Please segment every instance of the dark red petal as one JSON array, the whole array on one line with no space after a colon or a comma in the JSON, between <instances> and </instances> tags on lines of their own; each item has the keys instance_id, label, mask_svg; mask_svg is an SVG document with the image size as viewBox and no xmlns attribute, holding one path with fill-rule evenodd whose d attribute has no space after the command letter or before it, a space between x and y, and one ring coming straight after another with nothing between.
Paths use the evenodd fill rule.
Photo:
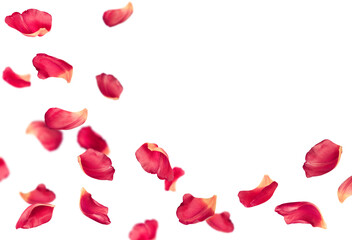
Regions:
<instances>
[{"instance_id":1,"label":"dark red petal","mask_svg":"<svg viewBox=\"0 0 352 240\"><path fill-rule=\"evenodd\" d=\"M342 147L336 144L331 141L326 139L312 147L306 155L305 162L303 166L307 178L322 175L334 169L337 165L340 159L342 151Z\"/></svg>"},{"instance_id":2,"label":"dark red petal","mask_svg":"<svg viewBox=\"0 0 352 240\"><path fill-rule=\"evenodd\" d=\"M136 152L136 157L139 162L144 170L149 173L153 174L157 174L158 178L163 180L164 179L169 180L167 181L172 181L174 177L172 168L171 167L169 162L169 158L167 154L163 149L158 147L158 145L153 143L144 143Z\"/></svg>"},{"instance_id":3,"label":"dark red petal","mask_svg":"<svg viewBox=\"0 0 352 240\"><path fill-rule=\"evenodd\" d=\"M210 217L214 215L216 206L216 194L212 197L207 199L205 198L195 198L190 194L185 194L183 197L183 201L177 209L176 214L180 222L186 225L188 224L192 224L200 222L205 220Z\"/></svg>"},{"instance_id":4,"label":"dark red petal","mask_svg":"<svg viewBox=\"0 0 352 240\"><path fill-rule=\"evenodd\" d=\"M83 187L81 191L80 204L80 208L83 214L95 221L107 225L111 223L109 217L107 216L108 212L108 208L102 205L93 199L90 193L88 193Z\"/></svg>"},{"instance_id":5,"label":"dark red petal","mask_svg":"<svg viewBox=\"0 0 352 240\"><path fill-rule=\"evenodd\" d=\"M299 223L310 224L314 227L317 227L326 228L326 223L325 223L321 214L318 208L313 204L309 202L290 202L292 203L287 203L279 205L275 209L276 212L281 215L284 216L284 219L287 224Z\"/></svg>"},{"instance_id":6,"label":"dark red petal","mask_svg":"<svg viewBox=\"0 0 352 240\"><path fill-rule=\"evenodd\" d=\"M261 204L267 201L271 198L275 191L278 185L278 183L274 181L272 181L268 175L265 175L262 180L260 184L255 189L248 191L240 191L238 195L240 202L246 207L253 207Z\"/></svg>"},{"instance_id":7,"label":"dark red petal","mask_svg":"<svg viewBox=\"0 0 352 240\"><path fill-rule=\"evenodd\" d=\"M129 2L124 8L118 9L109 10L103 13L103 19L104 23L108 26L111 27L115 26L124 22L130 17L133 12L133 7L131 2Z\"/></svg>"},{"instance_id":8,"label":"dark red petal","mask_svg":"<svg viewBox=\"0 0 352 240\"><path fill-rule=\"evenodd\" d=\"M11 15L6 17L5 21L7 25L17 30L26 36L33 37L37 36L41 37L51 30L52 21L52 17L49 13L35 9L28 9L21 14L18 12L16 12Z\"/></svg>"},{"instance_id":9,"label":"dark red petal","mask_svg":"<svg viewBox=\"0 0 352 240\"><path fill-rule=\"evenodd\" d=\"M108 146L106 142L100 135L93 131L91 127L87 126L80 129L78 133L77 139L79 144L82 148L88 149L91 148L107 155L110 151Z\"/></svg>"},{"instance_id":10,"label":"dark red petal","mask_svg":"<svg viewBox=\"0 0 352 240\"><path fill-rule=\"evenodd\" d=\"M348 197L352 195L352 176L347 179L339 186L338 191L338 198L341 203L343 203Z\"/></svg>"},{"instance_id":11,"label":"dark red petal","mask_svg":"<svg viewBox=\"0 0 352 240\"><path fill-rule=\"evenodd\" d=\"M63 78L64 79L69 83L71 80L73 71L73 67L71 65L64 61L60 59L47 55L48 54L39 53L34 57L32 62L34 66L38 72L38 78L43 79L45 79L51 77Z\"/></svg>"},{"instance_id":12,"label":"dark red petal","mask_svg":"<svg viewBox=\"0 0 352 240\"><path fill-rule=\"evenodd\" d=\"M20 192L21 197L28 203L31 204L41 203L44 204L52 202L55 198L55 194L51 190L47 189L45 185L43 184L39 184L36 189L28 193L24 193Z\"/></svg>"},{"instance_id":13,"label":"dark red petal","mask_svg":"<svg viewBox=\"0 0 352 240\"><path fill-rule=\"evenodd\" d=\"M50 108L45 114L45 123L49 128L54 129L63 130L67 130L75 128L80 126L86 121L88 112L86 108L78 112L71 112L57 108Z\"/></svg>"},{"instance_id":14,"label":"dark red petal","mask_svg":"<svg viewBox=\"0 0 352 240\"><path fill-rule=\"evenodd\" d=\"M218 231L229 233L234 231L234 225L230 219L230 215L228 212L224 212L220 214L215 214L211 217L206 220L206 221L210 227L211 226L214 229Z\"/></svg>"},{"instance_id":15,"label":"dark red petal","mask_svg":"<svg viewBox=\"0 0 352 240\"><path fill-rule=\"evenodd\" d=\"M96 179L103 180L113 180L113 177L115 170L112 165L112 163L109 157L102 153L92 149L88 149L82 154L78 157L78 161L83 171L89 176Z\"/></svg>"},{"instance_id":16,"label":"dark red petal","mask_svg":"<svg viewBox=\"0 0 352 240\"><path fill-rule=\"evenodd\" d=\"M20 228L27 229L36 227L46 223L51 220L52 216L53 210L55 206L50 204L35 204L31 205L26 209L25 210L20 217L16 225L16 229Z\"/></svg>"},{"instance_id":17,"label":"dark red petal","mask_svg":"<svg viewBox=\"0 0 352 240\"><path fill-rule=\"evenodd\" d=\"M1 181L9 176L9 170L3 158L0 157L0 181Z\"/></svg>"},{"instance_id":18,"label":"dark red petal","mask_svg":"<svg viewBox=\"0 0 352 240\"><path fill-rule=\"evenodd\" d=\"M184 170L178 167L174 167L173 169L174 179L171 181L169 181L165 180L165 190L167 191L171 190L169 191L176 191L176 182L179 178L185 174Z\"/></svg>"},{"instance_id":19,"label":"dark red petal","mask_svg":"<svg viewBox=\"0 0 352 240\"><path fill-rule=\"evenodd\" d=\"M42 121L33 121L28 127L26 131L27 134L32 134L37 137L37 138L43 146L43 147L49 151L52 151L57 149L60 145L62 141L62 132L58 130L48 128L44 122Z\"/></svg>"},{"instance_id":20,"label":"dark red petal","mask_svg":"<svg viewBox=\"0 0 352 240\"><path fill-rule=\"evenodd\" d=\"M6 67L4 71L3 72L3 79L8 83L13 86L17 88L21 88L28 87L31 85L30 80L30 76L29 74L25 75L19 75L14 72L13 71L10 67Z\"/></svg>"},{"instance_id":21,"label":"dark red petal","mask_svg":"<svg viewBox=\"0 0 352 240\"><path fill-rule=\"evenodd\" d=\"M119 99L120 96L123 90L123 88L120 82L112 75L108 75L104 73L101 74L96 76L98 87L101 93L106 97L111 98L116 100Z\"/></svg>"},{"instance_id":22,"label":"dark red petal","mask_svg":"<svg viewBox=\"0 0 352 240\"><path fill-rule=\"evenodd\" d=\"M135 225L134 226L132 230L130 231L129 236L130 240L154 240L156 237L157 230L158 226L158 222L156 220L152 219L153 220L147 220L143 223L139 223Z\"/></svg>"}]
</instances>

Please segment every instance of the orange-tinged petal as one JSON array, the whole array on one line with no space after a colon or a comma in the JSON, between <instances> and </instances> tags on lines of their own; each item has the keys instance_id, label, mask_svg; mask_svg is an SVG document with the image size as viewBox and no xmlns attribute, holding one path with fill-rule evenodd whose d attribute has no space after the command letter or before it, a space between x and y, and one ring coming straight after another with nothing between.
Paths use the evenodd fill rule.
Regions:
<instances>
[{"instance_id":1,"label":"orange-tinged petal","mask_svg":"<svg viewBox=\"0 0 352 240\"><path fill-rule=\"evenodd\" d=\"M246 207L253 207L261 204L267 201L271 198L275 191L278 185L278 183L274 181L272 181L268 175L265 175L262 180L260 184L255 189L247 191L240 191L238 194L239 199L242 204Z\"/></svg>"},{"instance_id":2,"label":"orange-tinged petal","mask_svg":"<svg viewBox=\"0 0 352 240\"><path fill-rule=\"evenodd\" d=\"M173 169L174 179L171 181L169 181L165 180L165 190L168 191L176 191L176 182L179 178L185 174L184 170L183 169L178 167L174 167Z\"/></svg>"},{"instance_id":3,"label":"orange-tinged petal","mask_svg":"<svg viewBox=\"0 0 352 240\"><path fill-rule=\"evenodd\" d=\"M206 221L210 227L211 226L214 229L222 232L229 233L234 231L234 225L230 219L230 214L227 212L222 212L224 213L216 214L215 214L211 217L206 220Z\"/></svg>"},{"instance_id":4,"label":"orange-tinged petal","mask_svg":"<svg viewBox=\"0 0 352 240\"><path fill-rule=\"evenodd\" d=\"M331 141L326 139L312 147L308 153L306 154L305 161L303 168L305 172L307 178L322 175L329 172L334 169L337 165L340 159L342 151L342 147L336 144Z\"/></svg>"},{"instance_id":5,"label":"orange-tinged petal","mask_svg":"<svg viewBox=\"0 0 352 240\"><path fill-rule=\"evenodd\" d=\"M24 75L19 75L14 72L10 67L6 67L4 71L3 72L3 79L8 83L13 86L17 88L21 88L28 87L31 85L30 80L30 74Z\"/></svg>"},{"instance_id":6,"label":"orange-tinged petal","mask_svg":"<svg viewBox=\"0 0 352 240\"><path fill-rule=\"evenodd\" d=\"M107 155L110 151L108 146L106 142L100 135L93 131L93 129L89 126L80 129L78 133L77 139L79 144L82 148L88 149L91 148Z\"/></svg>"},{"instance_id":7,"label":"orange-tinged petal","mask_svg":"<svg viewBox=\"0 0 352 240\"><path fill-rule=\"evenodd\" d=\"M214 215L216 207L216 199L217 199L216 195L210 198L196 198L194 197L190 194L185 194L183 197L183 201L177 209L176 214L180 222L186 225L191 224L197 223L205 220Z\"/></svg>"},{"instance_id":8,"label":"orange-tinged petal","mask_svg":"<svg viewBox=\"0 0 352 240\"><path fill-rule=\"evenodd\" d=\"M30 204L34 204L39 203L44 204L52 202L55 198L56 197L54 193L51 190L47 189L45 185L43 184L39 184L36 189L28 193L24 193L20 192L20 194L24 201L25 201Z\"/></svg>"},{"instance_id":9,"label":"orange-tinged petal","mask_svg":"<svg viewBox=\"0 0 352 240\"><path fill-rule=\"evenodd\" d=\"M124 8L118 9L109 10L103 13L103 19L104 23L108 26L111 27L115 26L124 22L130 17L133 12L133 7L131 2L129 2Z\"/></svg>"},{"instance_id":10,"label":"orange-tinged petal","mask_svg":"<svg viewBox=\"0 0 352 240\"><path fill-rule=\"evenodd\" d=\"M93 220L102 224L106 224L107 225L111 223L109 217L107 216L108 212L108 208L102 205L93 199L90 193L88 193L83 187L81 191L80 202L80 208L83 214L89 218Z\"/></svg>"},{"instance_id":11,"label":"orange-tinged petal","mask_svg":"<svg viewBox=\"0 0 352 240\"><path fill-rule=\"evenodd\" d=\"M1 181L9 176L9 170L3 158L0 157L0 181Z\"/></svg>"},{"instance_id":12,"label":"orange-tinged petal","mask_svg":"<svg viewBox=\"0 0 352 240\"><path fill-rule=\"evenodd\" d=\"M152 219L153 220L147 220L143 223L139 223L135 225L134 226L132 230L130 231L129 236L130 240L154 240L156 237L157 230L158 226L158 222L156 220Z\"/></svg>"},{"instance_id":13,"label":"orange-tinged petal","mask_svg":"<svg viewBox=\"0 0 352 240\"><path fill-rule=\"evenodd\" d=\"M338 191L338 198L341 203L343 203L348 197L352 195L352 176L347 179L339 186Z\"/></svg>"},{"instance_id":14,"label":"orange-tinged petal","mask_svg":"<svg viewBox=\"0 0 352 240\"><path fill-rule=\"evenodd\" d=\"M63 130L67 130L75 128L80 126L86 121L88 112L86 108L78 112L71 112L57 108L50 108L45 114L45 123L49 128L54 129Z\"/></svg>"},{"instance_id":15,"label":"orange-tinged petal","mask_svg":"<svg viewBox=\"0 0 352 240\"><path fill-rule=\"evenodd\" d=\"M288 224L299 223L310 224L314 227L320 227L325 229L326 228L326 224L318 208L313 204L309 202L293 202L289 203L285 203L278 206L275 209L276 212L284 217L285 222Z\"/></svg>"},{"instance_id":16,"label":"orange-tinged petal","mask_svg":"<svg viewBox=\"0 0 352 240\"><path fill-rule=\"evenodd\" d=\"M26 131L27 134L32 134L37 137L38 141L39 140L43 147L49 151L51 151L55 150L59 147L61 143L63 138L62 133L61 131L55 129L51 129L46 126L45 122L41 121L35 121L31 122Z\"/></svg>"},{"instance_id":17,"label":"orange-tinged petal","mask_svg":"<svg viewBox=\"0 0 352 240\"><path fill-rule=\"evenodd\" d=\"M112 75L110 75L103 73L101 74L96 76L98 87L100 91L105 97L117 100L120 96L123 90L122 84L118 81L119 80Z\"/></svg>"},{"instance_id":18,"label":"orange-tinged petal","mask_svg":"<svg viewBox=\"0 0 352 240\"><path fill-rule=\"evenodd\" d=\"M26 209L25 210L20 217L16 225L16 229L20 228L27 229L36 227L46 223L51 220L53 211L55 206L50 204L34 204L32 205L31 205Z\"/></svg>"}]
</instances>

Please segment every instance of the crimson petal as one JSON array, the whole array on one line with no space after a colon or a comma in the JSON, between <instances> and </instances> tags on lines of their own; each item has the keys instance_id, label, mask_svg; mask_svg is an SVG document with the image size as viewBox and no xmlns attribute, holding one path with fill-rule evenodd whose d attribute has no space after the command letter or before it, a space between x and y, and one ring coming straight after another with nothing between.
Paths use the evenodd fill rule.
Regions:
<instances>
[{"instance_id":1,"label":"crimson petal","mask_svg":"<svg viewBox=\"0 0 352 240\"><path fill-rule=\"evenodd\" d=\"M30 80L30 76L29 74L25 75L19 75L14 72L10 67L6 67L4 71L3 72L3 79L8 83L13 86L17 88L21 88L28 87L31 85Z\"/></svg>"},{"instance_id":2,"label":"crimson petal","mask_svg":"<svg viewBox=\"0 0 352 240\"><path fill-rule=\"evenodd\" d=\"M152 219L153 220L147 220L143 223L139 223L135 225L134 226L132 230L130 231L129 236L130 240L151 240L155 239L157 231L158 226L158 222L156 220Z\"/></svg>"},{"instance_id":3,"label":"crimson petal","mask_svg":"<svg viewBox=\"0 0 352 240\"><path fill-rule=\"evenodd\" d=\"M56 197L54 193L51 190L47 189L45 185L43 184L39 184L36 189L28 193L24 193L20 192L21 197L28 203L30 204L34 204L39 203L44 204L52 202L55 198Z\"/></svg>"},{"instance_id":4,"label":"crimson petal","mask_svg":"<svg viewBox=\"0 0 352 240\"><path fill-rule=\"evenodd\" d=\"M104 23L108 26L111 27L115 26L124 22L130 17L133 12L133 7L131 2L129 2L124 8L118 9L109 10L103 13L103 19Z\"/></svg>"},{"instance_id":5,"label":"crimson petal","mask_svg":"<svg viewBox=\"0 0 352 240\"><path fill-rule=\"evenodd\" d=\"M88 193L83 187L81 191L80 204L80 208L83 214L89 218L99 223L107 225L111 223L109 217L107 216L108 212L108 208L102 205L93 199L90 193Z\"/></svg>"},{"instance_id":6,"label":"crimson petal","mask_svg":"<svg viewBox=\"0 0 352 240\"><path fill-rule=\"evenodd\" d=\"M16 225L16 229L20 228L27 229L36 227L46 223L51 220L52 216L53 210L55 206L50 204L35 204L31 205L26 209L25 210L20 217Z\"/></svg>"},{"instance_id":7,"label":"crimson petal","mask_svg":"<svg viewBox=\"0 0 352 240\"><path fill-rule=\"evenodd\" d=\"M26 131L27 134L32 134L37 137L37 138L40 142L44 148L50 151L56 150L60 145L62 141L63 137L62 136L62 132L58 130L48 128L45 123L46 122L40 121L33 121L28 127Z\"/></svg>"},{"instance_id":8,"label":"crimson petal","mask_svg":"<svg viewBox=\"0 0 352 240\"><path fill-rule=\"evenodd\" d=\"M6 164L6 163L3 158L0 157L0 181L1 181L9 176L9 170Z\"/></svg>"},{"instance_id":9,"label":"crimson petal","mask_svg":"<svg viewBox=\"0 0 352 240\"><path fill-rule=\"evenodd\" d=\"M115 100L119 99L121 94L123 90L122 84L118 81L119 80L112 75L110 75L103 73L101 74L96 76L98 87L100 91L105 97L110 98Z\"/></svg>"},{"instance_id":10,"label":"crimson petal","mask_svg":"<svg viewBox=\"0 0 352 240\"><path fill-rule=\"evenodd\" d=\"M80 129L78 133L77 139L79 144L82 148L88 149L91 148L107 155L110 152L108 146L106 142L100 135L93 131L91 127L87 126Z\"/></svg>"},{"instance_id":11,"label":"crimson petal","mask_svg":"<svg viewBox=\"0 0 352 240\"><path fill-rule=\"evenodd\" d=\"M168 191L176 191L176 182L179 178L185 174L184 170L183 169L178 167L174 167L173 169L174 179L171 181L169 181L165 180L165 190Z\"/></svg>"},{"instance_id":12,"label":"crimson petal","mask_svg":"<svg viewBox=\"0 0 352 240\"><path fill-rule=\"evenodd\" d=\"M216 214L206 220L207 224L217 231L226 232L224 233L229 233L234 231L234 225L230 219L230 214L227 212L222 212L224 213Z\"/></svg>"},{"instance_id":13,"label":"crimson petal","mask_svg":"<svg viewBox=\"0 0 352 240\"><path fill-rule=\"evenodd\" d=\"M57 108L50 108L45 114L45 123L49 128L54 129L63 130L67 130L75 128L80 126L86 121L88 112L86 108L78 112L71 112Z\"/></svg>"}]
</instances>

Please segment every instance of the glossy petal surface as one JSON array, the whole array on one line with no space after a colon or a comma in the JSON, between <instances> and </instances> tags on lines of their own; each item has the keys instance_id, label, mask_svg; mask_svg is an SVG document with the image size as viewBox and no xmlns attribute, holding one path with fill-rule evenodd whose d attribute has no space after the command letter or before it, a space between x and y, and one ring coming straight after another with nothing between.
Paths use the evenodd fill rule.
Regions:
<instances>
[{"instance_id":1,"label":"glossy petal surface","mask_svg":"<svg viewBox=\"0 0 352 240\"><path fill-rule=\"evenodd\" d=\"M26 131L27 134L33 134L39 140L43 147L49 151L52 151L57 149L60 145L63 139L62 132L58 130L48 128L45 123L46 122L40 121L33 121L28 127Z\"/></svg>"},{"instance_id":2,"label":"glossy petal surface","mask_svg":"<svg viewBox=\"0 0 352 240\"><path fill-rule=\"evenodd\" d=\"M28 87L31 85L30 80L30 76L29 74L25 75L19 75L14 72L10 67L6 67L4 71L3 72L3 79L8 83L13 86L17 88L21 88Z\"/></svg>"},{"instance_id":3,"label":"glossy petal surface","mask_svg":"<svg viewBox=\"0 0 352 240\"><path fill-rule=\"evenodd\" d=\"M174 179L171 181L169 181L165 180L165 190L168 191L176 191L176 182L179 178L185 174L184 170L178 167L174 167L173 169Z\"/></svg>"},{"instance_id":4,"label":"glossy petal surface","mask_svg":"<svg viewBox=\"0 0 352 240\"><path fill-rule=\"evenodd\" d=\"M352 195L352 176L347 179L339 186L338 191L338 198L341 203L343 203L348 197Z\"/></svg>"},{"instance_id":5,"label":"glossy petal surface","mask_svg":"<svg viewBox=\"0 0 352 240\"><path fill-rule=\"evenodd\" d=\"M71 112L57 108L50 108L45 114L45 123L48 127L52 129L63 130L67 130L75 128L80 126L86 121L88 112L86 108L78 112Z\"/></svg>"},{"instance_id":6,"label":"glossy petal surface","mask_svg":"<svg viewBox=\"0 0 352 240\"><path fill-rule=\"evenodd\" d=\"M89 126L80 129L78 133L77 139L79 144L82 148L88 149L91 148L95 150L103 153L107 155L110 151L106 141Z\"/></svg>"},{"instance_id":7,"label":"glossy petal surface","mask_svg":"<svg viewBox=\"0 0 352 240\"><path fill-rule=\"evenodd\" d=\"M130 1L124 8L118 9L109 10L103 13L103 20L106 25L110 27L111 27L115 26L124 22L130 17L133 12L133 7L131 3Z\"/></svg>"},{"instance_id":8,"label":"glossy petal surface","mask_svg":"<svg viewBox=\"0 0 352 240\"><path fill-rule=\"evenodd\" d=\"M153 220L147 220L143 223L139 223L135 225L134 226L132 230L130 231L129 235L129 239L132 240L154 240L156 237L157 230L158 226L158 222L156 220L152 219Z\"/></svg>"},{"instance_id":9,"label":"glossy petal surface","mask_svg":"<svg viewBox=\"0 0 352 240\"><path fill-rule=\"evenodd\" d=\"M229 233L234 231L234 225L230 219L230 214L227 212L222 212L224 213L216 214L206 220L207 224L217 231L226 232L224 233Z\"/></svg>"},{"instance_id":10,"label":"glossy petal surface","mask_svg":"<svg viewBox=\"0 0 352 240\"><path fill-rule=\"evenodd\" d=\"M83 214L87 216L89 218L99 223L107 225L111 223L109 217L107 216L108 212L108 208L102 205L93 199L90 193L88 193L83 187L81 191L80 204L80 208Z\"/></svg>"},{"instance_id":11,"label":"glossy petal surface","mask_svg":"<svg viewBox=\"0 0 352 240\"><path fill-rule=\"evenodd\" d=\"M1 181L9 176L9 170L3 158L0 157L0 181Z\"/></svg>"},{"instance_id":12,"label":"glossy petal surface","mask_svg":"<svg viewBox=\"0 0 352 240\"><path fill-rule=\"evenodd\" d=\"M20 228L27 229L36 227L41 225L51 220L54 207L54 205L46 204L34 204L32 205L31 205L26 209L25 210L20 217L16 225L16 229Z\"/></svg>"},{"instance_id":13,"label":"glossy petal surface","mask_svg":"<svg viewBox=\"0 0 352 240\"><path fill-rule=\"evenodd\" d=\"M97 84L100 91L105 97L110 98L115 100L119 99L121 94L123 90L122 84L118 81L119 80L112 75L110 75L103 73L101 74L96 76Z\"/></svg>"}]
</instances>

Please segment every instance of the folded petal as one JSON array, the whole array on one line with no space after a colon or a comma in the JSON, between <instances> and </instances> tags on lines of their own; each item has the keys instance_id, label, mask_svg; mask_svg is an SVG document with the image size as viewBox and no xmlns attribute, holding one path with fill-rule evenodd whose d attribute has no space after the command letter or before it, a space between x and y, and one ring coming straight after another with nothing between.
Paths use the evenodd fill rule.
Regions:
<instances>
[{"instance_id":1,"label":"folded petal","mask_svg":"<svg viewBox=\"0 0 352 240\"><path fill-rule=\"evenodd\" d=\"M113 180L113 177L115 170L112 165L112 163L109 157L108 157L104 154L93 149L88 149L82 154L78 157L78 161L83 171L89 176L96 179L103 180Z\"/></svg>"},{"instance_id":2,"label":"folded petal","mask_svg":"<svg viewBox=\"0 0 352 240\"><path fill-rule=\"evenodd\" d=\"M343 203L348 197L352 195L352 176L347 179L339 186L338 191L338 198L341 203Z\"/></svg>"},{"instance_id":3,"label":"folded petal","mask_svg":"<svg viewBox=\"0 0 352 240\"><path fill-rule=\"evenodd\" d=\"M105 154L109 154L110 151L108 146L106 142L100 135L93 131L91 127L87 126L80 129L78 133L77 139L79 144L82 148L88 149L91 148Z\"/></svg>"},{"instance_id":4,"label":"folded petal","mask_svg":"<svg viewBox=\"0 0 352 240\"><path fill-rule=\"evenodd\" d=\"M276 212L284 217L285 222L288 224L299 223L310 224L314 227L320 227L325 229L326 227L326 223L325 223L321 214L318 208L313 204L309 202L290 202L292 203L287 203L279 205L275 209Z\"/></svg>"},{"instance_id":5,"label":"folded petal","mask_svg":"<svg viewBox=\"0 0 352 240\"><path fill-rule=\"evenodd\" d=\"M78 112L71 112L57 108L50 108L45 114L45 123L48 127L52 129L63 130L67 130L75 128L80 126L86 121L88 112L86 108Z\"/></svg>"},{"instance_id":6,"label":"folded petal","mask_svg":"<svg viewBox=\"0 0 352 240\"><path fill-rule=\"evenodd\" d=\"M176 182L179 178L185 174L184 170L178 167L174 167L173 169L174 179L171 181L169 181L165 180L165 190L167 191L171 190L169 191L176 191Z\"/></svg>"},{"instance_id":7,"label":"folded petal","mask_svg":"<svg viewBox=\"0 0 352 240\"><path fill-rule=\"evenodd\" d=\"M174 177L172 168L171 167L169 162L169 158L166 152L161 148L159 148L157 144L151 143L144 143L136 152L136 157L139 162L144 170L149 173L153 174L157 174L158 178L163 180L164 178L168 181L172 181Z\"/></svg>"},{"instance_id":8,"label":"folded petal","mask_svg":"<svg viewBox=\"0 0 352 240\"><path fill-rule=\"evenodd\" d=\"M9 176L9 170L3 158L0 157L0 181L1 181Z\"/></svg>"},{"instance_id":9,"label":"folded petal","mask_svg":"<svg viewBox=\"0 0 352 240\"><path fill-rule=\"evenodd\" d=\"M24 75L19 75L14 72L13 71L10 67L6 67L4 71L3 72L3 79L8 83L13 86L17 88L21 88L28 87L31 85L30 80L30 74Z\"/></svg>"},{"instance_id":10,"label":"folded petal","mask_svg":"<svg viewBox=\"0 0 352 240\"><path fill-rule=\"evenodd\" d=\"M331 141L326 139L312 147L308 153L306 154L305 161L303 168L305 172L307 178L322 175L334 169L337 165L340 159L342 151L342 147L336 144Z\"/></svg>"},{"instance_id":11,"label":"folded petal","mask_svg":"<svg viewBox=\"0 0 352 240\"><path fill-rule=\"evenodd\" d=\"M109 217L107 216L108 212L108 208L102 205L93 199L90 193L88 193L83 187L81 191L80 204L80 208L83 214L85 215L89 218L93 220L102 224L106 224L107 225L111 223Z\"/></svg>"},{"instance_id":12,"label":"folded petal","mask_svg":"<svg viewBox=\"0 0 352 240\"><path fill-rule=\"evenodd\" d=\"M35 9L29 9L20 14L19 12L15 12L11 15L6 17L5 21L7 25L17 30L26 36L33 37L37 36L41 37L47 33L51 30L52 22L52 17L49 13Z\"/></svg>"},{"instance_id":13,"label":"folded petal","mask_svg":"<svg viewBox=\"0 0 352 240\"><path fill-rule=\"evenodd\" d=\"M69 84L70 82L72 77L73 71L73 67L69 64L66 62L62 60L46 54L40 53L34 57L32 62L34 66L38 72L38 78L43 79L45 79L51 77L61 78L65 79Z\"/></svg>"},{"instance_id":14,"label":"folded petal","mask_svg":"<svg viewBox=\"0 0 352 240\"><path fill-rule=\"evenodd\" d=\"M214 215L216 206L216 195L210 198L196 198L194 197L190 194L185 194L183 197L183 201L177 209L176 214L180 222L186 225L191 224L197 223L205 220L210 217Z\"/></svg>"},{"instance_id":15,"label":"folded petal","mask_svg":"<svg viewBox=\"0 0 352 240\"><path fill-rule=\"evenodd\" d=\"M227 212L222 212L224 213L216 214L206 220L207 224L217 231L226 232L224 233L229 233L234 231L234 225L230 219L230 214Z\"/></svg>"},{"instance_id":16,"label":"folded petal","mask_svg":"<svg viewBox=\"0 0 352 240\"><path fill-rule=\"evenodd\" d=\"M271 198L275 191L278 185L278 183L274 181L272 181L268 175L265 175L262 180L260 184L255 189L247 191L240 191L238 195L240 202L246 207L253 207L261 204L267 201Z\"/></svg>"},{"instance_id":17,"label":"folded petal","mask_svg":"<svg viewBox=\"0 0 352 240\"><path fill-rule=\"evenodd\" d=\"M120 82L112 75L108 75L104 73L101 74L96 76L97 83L100 91L105 97L117 100L120 96L123 90L123 88Z\"/></svg>"},{"instance_id":18,"label":"folded petal","mask_svg":"<svg viewBox=\"0 0 352 240\"><path fill-rule=\"evenodd\" d=\"M54 205L48 204L35 204L31 205L26 209L25 210L20 217L16 225L16 229L20 228L27 229L36 227L46 223L51 220L53 211L54 209Z\"/></svg>"},{"instance_id":19,"label":"folded petal","mask_svg":"<svg viewBox=\"0 0 352 240\"><path fill-rule=\"evenodd\" d=\"M133 7L131 2L129 2L124 8L118 9L109 10L103 13L103 19L104 23L108 26L111 27L115 26L124 22L130 17L133 12Z\"/></svg>"},{"instance_id":20,"label":"folded petal","mask_svg":"<svg viewBox=\"0 0 352 240\"><path fill-rule=\"evenodd\" d=\"M52 202L55 198L55 194L51 190L47 189L45 185L43 184L39 184L36 189L28 193L24 193L20 192L20 194L24 201L25 201L30 204L35 204L39 203L44 204Z\"/></svg>"},{"instance_id":21,"label":"folded petal","mask_svg":"<svg viewBox=\"0 0 352 240\"><path fill-rule=\"evenodd\" d=\"M134 226L132 230L130 231L129 236L130 240L154 240L156 237L157 230L158 226L158 222L156 220L152 219L153 220L147 220L143 223L139 223L135 225Z\"/></svg>"},{"instance_id":22,"label":"folded petal","mask_svg":"<svg viewBox=\"0 0 352 240\"><path fill-rule=\"evenodd\" d=\"M40 142L44 148L50 151L56 150L60 145L62 141L63 137L62 136L62 132L58 130L48 128L45 123L46 122L40 121L34 121L32 122L31 122L26 131L27 134L32 134L37 137L37 138Z\"/></svg>"}]
</instances>

